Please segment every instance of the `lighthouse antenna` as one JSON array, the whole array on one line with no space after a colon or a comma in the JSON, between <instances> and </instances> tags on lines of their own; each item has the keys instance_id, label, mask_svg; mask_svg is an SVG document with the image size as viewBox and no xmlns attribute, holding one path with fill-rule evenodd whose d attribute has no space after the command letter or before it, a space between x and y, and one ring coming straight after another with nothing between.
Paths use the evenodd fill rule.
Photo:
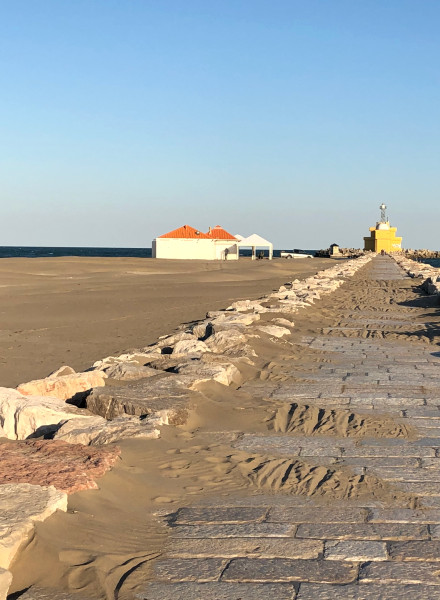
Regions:
<instances>
[{"instance_id":1,"label":"lighthouse antenna","mask_svg":"<svg viewBox=\"0 0 440 600\"><path fill-rule=\"evenodd\" d=\"M379 222L385 223L387 222L386 211L387 207L383 202L379 207L381 211L381 221Z\"/></svg>"}]
</instances>

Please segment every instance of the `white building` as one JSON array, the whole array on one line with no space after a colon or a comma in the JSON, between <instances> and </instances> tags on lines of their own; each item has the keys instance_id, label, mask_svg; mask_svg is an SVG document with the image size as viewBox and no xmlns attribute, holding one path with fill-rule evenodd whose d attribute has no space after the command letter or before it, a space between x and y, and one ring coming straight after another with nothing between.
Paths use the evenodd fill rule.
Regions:
<instances>
[{"instance_id":1,"label":"white building","mask_svg":"<svg viewBox=\"0 0 440 600\"><path fill-rule=\"evenodd\" d=\"M239 255L238 248L238 240L219 226L210 229L206 234L188 225L184 226L167 233L153 240L152 245L152 258L173 259L208 260L237 260Z\"/></svg>"}]
</instances>

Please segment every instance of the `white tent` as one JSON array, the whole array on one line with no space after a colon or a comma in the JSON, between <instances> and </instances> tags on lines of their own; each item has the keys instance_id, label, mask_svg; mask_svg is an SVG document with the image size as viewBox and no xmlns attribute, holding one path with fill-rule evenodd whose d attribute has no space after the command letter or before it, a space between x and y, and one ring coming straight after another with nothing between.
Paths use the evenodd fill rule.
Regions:
<instances>
[{"instance_id":1,"label":"white tent","mask_svg":"<svg viewBox=\"0 0 440 600\"><path fill-rule=\"evenodd\" d=\"M256 248L269 248L269 259L272 260L273 256L273 244L263 238L257 234L253 234L245 238L238 234L234 236L240 240L239 247L252 247L252 260L255 260L256 256Z\"/></svg>"}]
</instances>

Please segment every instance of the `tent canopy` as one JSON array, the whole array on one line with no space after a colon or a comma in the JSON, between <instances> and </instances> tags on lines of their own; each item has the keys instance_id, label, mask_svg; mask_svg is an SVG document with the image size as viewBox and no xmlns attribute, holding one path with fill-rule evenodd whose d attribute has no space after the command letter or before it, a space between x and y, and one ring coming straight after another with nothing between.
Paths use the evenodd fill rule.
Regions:
<instances>
[{"instance_id":1,"label":"tent canopy","mask_svg":"<svg viewBox=\"0 0 440 600\"><path fill-rule=\"evenodd\" d=\"M240 240L238 245L241 247L252 247L252 259L255 259L256 255L256 248L261 247L265 248L266 246L269 250L269 259L272 259L273 255L273 244L267 240L255 233L245 238L238 234L234 236Z\"/></svg>"}]
</instances>

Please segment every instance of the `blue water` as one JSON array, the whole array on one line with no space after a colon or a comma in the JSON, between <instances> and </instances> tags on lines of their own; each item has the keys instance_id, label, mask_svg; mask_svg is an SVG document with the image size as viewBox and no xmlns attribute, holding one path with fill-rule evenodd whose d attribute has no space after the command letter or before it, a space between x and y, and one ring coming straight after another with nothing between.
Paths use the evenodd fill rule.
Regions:
<instances>
[{"instance_id":1,"label":"blue water","mask_svg":"<svg viewBox=\"0 0 440 600\"><path fill-rule=\"evenodd\" d=\"M83 257L123 257L152 258L152 248L108 248L86 247L29 247L7 246L0 246L0 258L8 258L23 257L27 258L56 257L76 256ZM239 256L251 256L251 249L242 249ZM274 250L274 257L279 257L281 250ZM315 251L306 250L302 251L299 252L314 254ZM264 256L268 255L267 249ZM286 249L289 252L293 250Z\"/></svg>"},{"instance_id":2,"label":"blue water","mask_svg":"<svg viewBox=\"0 0 440 600\"><path fill-rule=\"evenodd\" d=\"M436 268L440 268L440 260L439 258L436 258L432 259L425 259L421 262L428 264Z\"/></svg>"}]
</instances>

